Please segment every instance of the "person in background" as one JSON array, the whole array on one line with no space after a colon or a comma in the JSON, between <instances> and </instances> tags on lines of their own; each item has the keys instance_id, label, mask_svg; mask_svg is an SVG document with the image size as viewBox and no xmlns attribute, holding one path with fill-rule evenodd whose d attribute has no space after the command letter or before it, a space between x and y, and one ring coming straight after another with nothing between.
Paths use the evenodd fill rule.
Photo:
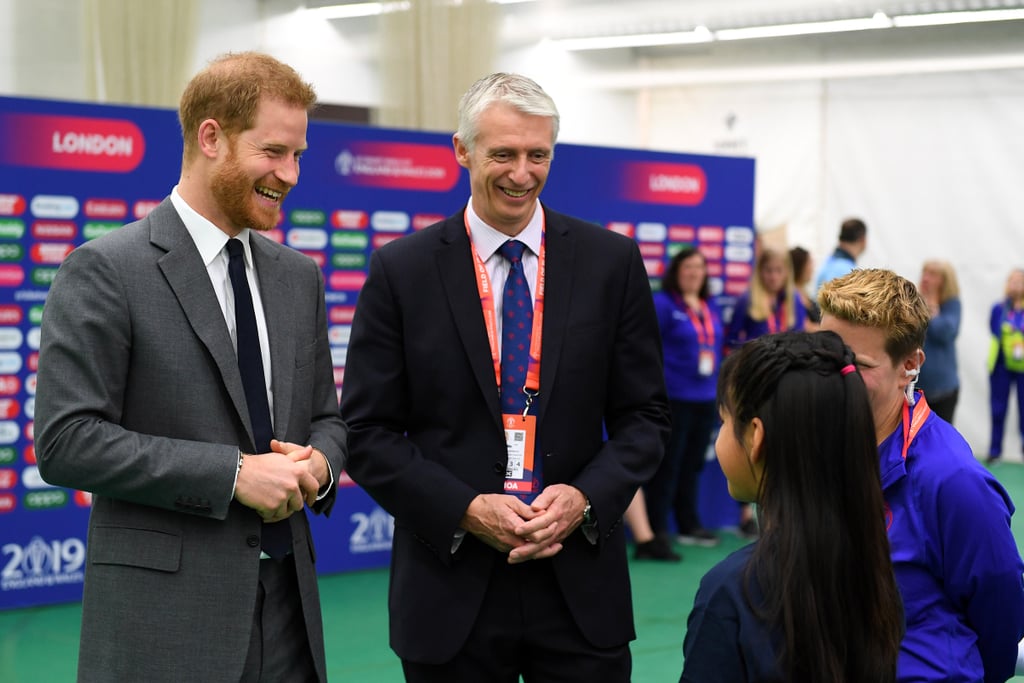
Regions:
<instances>
[{"instance_id":1,"label":"person in background","mask_svg":"<svg viewBox=\"0 0 1024 683\"><path fill-rule=\"evenodd\" d=\"M809 252L800 246L789 249L789 255L795 290L801 299L807 313L807 321L804 329L811 331L815 331L820 320L820 310L816 301L807 293L807 288L813 278L814 270L813 260Z\"/></svg>"},{"instance_id":2,"label":"person in background","mask_svg":"<svg viewBox=\"0 0 1024 683\"><path fill-rule=\"evenodd\" d=\"M346 456L346 428L340 417L326 322L323 273L313 260L258 233L277 227L283 200L299 178L299 158L305 150L308 112L316 95L292 68L265 54L247 52L219 57L188 83L178 109L184 141L181 176L170 195L145 218L78 247L63 262L49 292L42 320L35 421L39 473L50 483L92 492L78 672L79 681L327 681L313 541L303 505L326 515L332 507Z\"/></svg>"},{"instance_id":3,"label":"person in background","mask_svg":"<svg viewBox=\"0 0 1024 683\"><path fill-rule=\"evenodd\" d=\"M682 561L682 557L664 538L656 536L650 524L643 488L641 486L637 491L632 501L624 513L623 521L632 535L635 545L635 560L655 560L673 562Z\"/></svg>"},{"instance_id":4,"label":"person in background","mask_svg":"<svg viewBox=\"0 0 1024 683\"><path fill-rule=\"evenodd\" d=\"M857 260L866 248L867 244L867 231L866 224L860 218L848 218L842 222L839 235L839 242L834 252L824 263L818 274L815 285L815 292L820 291L821 287L825 282L848 273L856 267Z\"/></svg>"},{"instance_id":5,"label":"person in background","mask_svg":"<svg viewBox=\"0 0 1024 683\"><path fill-rule=\"evenodd\" d=\"M726 331L725 345L727 353L733 351L746 342L766 334L792 330L803 330L807 319L806 309L794 286L790 261L786 253L767 247L759 251L749 289L738 299Z\"/></svg>"},{"instance_id":6,"label":"person in background","mask_svg":"<svg viewBox=\"0 0 1024 683\"><path fill-rule=\"evenodd\" d=\"M903 639L897 671L899 682L964 681L1004 682L1013 675L1019 641L1024 635L1024 569L1010 525L1014 507L1004 488L975 458L965 439L946 421L933 414L925 396L913 386L926 360L923 348L929 317L928 307L912 282L886 269L859 269L826 283L819 294L823 330L836 332L855 353L856 363L866 385L874 416L891 552L906 615L907 633Z\"/></svg>"},{"instance_id":7,"label":"person in background","mask_svg":"<svg viewBox=\"0 0 1024 683\"><path fill-rule=\"evenodd\" d=\"M853 354L834 333L788 332L754 339L725 360L718 380L718 404L724 422L716 443L716 452L733 498L759 503L761 538L730 555L703 576L689 616L684 644L683 683L731 683L793 681L832 683L894 681L903 621L901 602L889 554L872 410L863 378L855 370Z\"/></svg>"},{"instance_id":8,"label":"person in background","mask_svg":"<svg viewBox=\"0 0 1024 683\"><path fill-rule=\"evenodd\" d=\"M790 260L787 254L771 248L760 248L757 253L754 272L748 291L740 296L733 310L733 315L726 328L725 353L729 353L739 348L742 344L765 334L791 330L803 330L807 323L806 310L800 297L794 287ZM741 535L748 538L757 537L758 525L751 504L743 503L740 507L740 517L739 530Z\"/></svg>"},{"instance_id":9,"label":"person in background","mask_svg":"<svg viewBox=\"0 0 1024 683\"><path fill-rule=\"evenodd\" d=\"M1024 442L1024 269L1014 269L1008 276L1004 298L993 306L990 318L991 343L988 361L990 392L991 436L987 459L990 464L999 460L1002 454L1005 422L1008 410L1011 387L1016 387L1018 414L1018 425Z\"/></svg>"},{"instance_id":10,"label":"person in background","mask_svg":"<svg viewBox=\"0 0 1024 683\"><path fill-rule=\"evenodd\" d=\"M702 526L698 510L700 475L716 421L715 391L723 344L723 328L719 314L709 295L706 259L695 247L687 246L676 253L670 261L659 290L654 295L664 357L665 379L672 419L672 429L664 457L656 473L644 486L649 519L656 536L669 546L669 516L674 515L680 543L712 546L719 542L717 536Z\"/></svg>"},{"instance_id":11,"label":"person in background","mask_svg":"<svg viewBox=\"0 0 1024 683\"><path fill-rule=\"evenodd\" d=\"M349 473L395 520L389 597L391 646L401 659L406 680L448 683L519 680L628 682L632 666L629 643L635 636L623 516L638 487L658 469L670 427L658 327L646 269L636 242L599 226L553 211L539 201L553 158L560 117L553 101L532 79L499 72L476 81L462 98L453 143L457 161L468 170L472 194L465 206L446 220L374 250L356 308L348 350L342 411L351 428Z\"/></svg>"},{"instance_id":12,"label":"person in background","mask_svg":"<svg viewBox=\"0 0 1024 683\"><path fill-rule=\"evenodd\" d=\"M961 321L961 307L958 282L952 265L948 261L930 260L924 263L919 286L919 291L927 306L930 316L923 349L929 363L922 368L917 385L924 393L933 412L952 424L960 387L956 348L956 343Z\"/></svg>"}]
</instances>

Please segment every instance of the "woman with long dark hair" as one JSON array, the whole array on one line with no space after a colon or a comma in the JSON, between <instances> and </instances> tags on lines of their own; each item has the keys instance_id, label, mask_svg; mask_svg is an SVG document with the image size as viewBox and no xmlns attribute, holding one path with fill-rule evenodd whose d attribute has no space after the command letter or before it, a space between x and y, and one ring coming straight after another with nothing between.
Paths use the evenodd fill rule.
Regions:
<instances>
[{"instance_id":1,"label":"woman with long dark hair","mask_svg":"<svg viewBox=\"0 0 1024 683\"><path fill-rule=\"evenodd\" d=\"M791 332L760 337L745 344L724 362L718 381L718 403L723 422L715 448L733 498L759 503L761 538L729 556L702 579L688 623L681 682L811 681L829 683L894 682L904 619L889 550L872 411L864 381L855 368L853 354L835 333Z\"/></svg>"}]
</instances>

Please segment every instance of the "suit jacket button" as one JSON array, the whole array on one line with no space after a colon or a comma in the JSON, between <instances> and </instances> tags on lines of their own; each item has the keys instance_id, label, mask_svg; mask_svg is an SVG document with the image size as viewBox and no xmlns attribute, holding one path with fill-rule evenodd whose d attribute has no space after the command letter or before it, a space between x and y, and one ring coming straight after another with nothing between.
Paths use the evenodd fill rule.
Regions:
<instances>
[{"instance_id":1,"label":"suit jacket button","mask_svg":"<svg viewBox=\"0 0 1024 683\"><path fill-rule=\"evenodd\" d=\"M250 535L246 538L246 542L249 547L259 547L260 543L260 538L256 535Z\"/></svg>"},{"instance_id":2,"label":"suit jacket button","mask_svg":"<svg viewBox=\"0 0 1024 683\"><path fill-rule=\"evenodd\" d=\"M500 462L496 462L493 467L493 470L495 474L500 476L504 476L506 470L506 466Z\"/></svg>"}]
</instances>

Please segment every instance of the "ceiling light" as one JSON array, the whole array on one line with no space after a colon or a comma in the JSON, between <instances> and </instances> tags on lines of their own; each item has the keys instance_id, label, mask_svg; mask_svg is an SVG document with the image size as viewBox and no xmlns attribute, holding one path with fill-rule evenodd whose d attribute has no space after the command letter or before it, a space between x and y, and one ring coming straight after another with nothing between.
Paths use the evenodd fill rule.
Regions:
<instances>
[{"instance_id":1,"label":"ceiling light","mask_svg":"<svg viewBox=\"0 0 1024 683\"><path fill-rule=\"evenodd\" d=\"M559 39L551 42L566 50L574 51L598 50L631 47L645 47L669 45L692 44L712 41L713 37L710 31L704 26L700 26L690 31L610 36L598 36L592 37Z\"/></svg>"},{"instance_id":2,"label":"ceiling light","mask_svg":"<svg viewBox=\"0 0 1024 683\"><path fill-rule=\"evenodd\" d=\"M1024 20L1024 9L995 9L991 10L959 11L953 12L905 15L893 17L893 25L899 27L914 27L1011 20Z\"/></svg>"},{"instance_id":3,"label":"ceiling light","mask_svg":"<svg viewBox=\"0 0 1024 683\"><path fill-rule=\"evenodd\" d=\"M714 32L715 39L724 41L733 40L780 37L866 30L892 27L893 23L884 13L879 12L870 18L861 18L773 25L744 27L740 28L719 30Z\"/></svg>"}]
</instances>

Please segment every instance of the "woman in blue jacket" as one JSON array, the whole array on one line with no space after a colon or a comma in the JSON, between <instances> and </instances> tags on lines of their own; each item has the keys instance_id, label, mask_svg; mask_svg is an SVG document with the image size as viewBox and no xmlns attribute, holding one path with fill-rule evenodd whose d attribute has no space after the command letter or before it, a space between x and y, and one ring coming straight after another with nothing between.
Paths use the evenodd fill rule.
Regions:
<instances>
[{"instance_id":1,"label":"woman in blue jacket","mask_svg":"<svg viewBox=\"0 0 1024 683\"><path fill-rule=\"evenodd\" d=\"M923 350L929 362L921 371L917 385L925 394L932 411L952 424L960 388L956 347L961 319L961 305L957 280L953 267L948 261L930 260L924 263L919 286L919 291L929 310L930 315Z\"/></svg>"}]
</instances>

